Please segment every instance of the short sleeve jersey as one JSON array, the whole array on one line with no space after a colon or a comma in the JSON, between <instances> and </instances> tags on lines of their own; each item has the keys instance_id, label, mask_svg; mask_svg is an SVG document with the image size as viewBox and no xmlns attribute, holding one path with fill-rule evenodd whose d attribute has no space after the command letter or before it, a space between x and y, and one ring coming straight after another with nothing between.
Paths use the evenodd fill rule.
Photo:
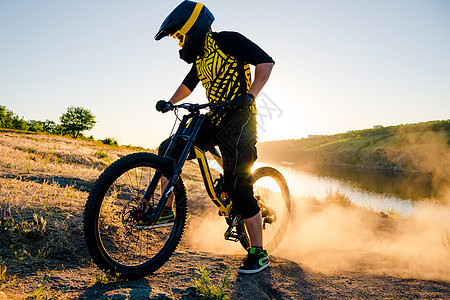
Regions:
<instances>
[{"instance_id":1,"label":"short sleeve jersey","mask_svg":"<svg viewBox=\"0 0 450 300\"><path fill-rule=\"evenodd\" d=\"M198 56L190 71L182 82L189 90L193 91L200 80L206 91L206 95L209 102L229 101L234 99L238 95L245 94L249 89L251 85L251 74L249 64L256 65L262 63L274 63L272 58L258 46L240 33L227 31L217 33L213 32L209 33L205 41L204 51L202 55ZM217 119L219 122L222 117L212 116L212 120Z\"/></svg>"}]
</instances>

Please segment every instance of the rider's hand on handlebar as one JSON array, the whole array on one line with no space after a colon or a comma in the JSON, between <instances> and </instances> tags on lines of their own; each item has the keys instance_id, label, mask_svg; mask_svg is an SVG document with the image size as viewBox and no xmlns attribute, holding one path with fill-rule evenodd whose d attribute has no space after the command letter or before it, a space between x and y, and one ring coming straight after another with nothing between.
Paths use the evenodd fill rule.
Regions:
<instances>
[{"instance_id":1,"label":"rider's hand on handlebar","mask_svg":"<svg viewBox=\"0 0 450 300\"><path fill-rule=\"evenodd\" d=\"M247 93L247 94L237 96L234 100L232 100L234 106L239 109L243 108L248 107L254 104L255 98L252 94Z\"/></svg>"},{"instance_id":2,"label":"rider's hand on handlebar","mask_svg":"<svg viewBox=\"0 0 450 300\"><path fill-rule=\"evenodd\" d=\"M164 100L159 100L156 104L156 110L160 112L164 113L168 111L169 111L172 106L173 105L169 102Z\"/></svg>"}]
</instances>

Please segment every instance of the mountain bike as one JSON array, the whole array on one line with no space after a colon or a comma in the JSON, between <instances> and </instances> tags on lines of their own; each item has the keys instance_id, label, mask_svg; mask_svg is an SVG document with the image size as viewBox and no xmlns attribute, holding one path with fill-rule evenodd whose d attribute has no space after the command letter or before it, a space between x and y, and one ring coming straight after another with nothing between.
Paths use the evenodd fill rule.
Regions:
<instances>
[{"instance_id":1,"label":"mountain bike","mask_svg":"<svg viewBox=\"0 0 450 300\"><path fill-rule=\"evenodd\" d=\"M143 277L159 269L170 257L179 243L187 223L187 196L181 173L189 153L194 150L208 196L218 208L219 215L224 217L228 227L224 234L225 239L238 242L246 249L251 245L242 217L233 209L233 202L223 190L224 183L222 174L213 180L208 159L215 159L220 166L222 161L219 151L214 147L207 152L197 147L194 143L200 128L207 115L203 110L217 111L221 109L229 109L229 102L220 103L171 105L169 109L175 111L178 119L178 110L185 109L188 113L181 119L176 133L172 135L164 156L148 153L135 153L123 157L112 164L100 175L89 195L84 212L84 232L87 248L95 264L102 270L109 274L131 279ZM279 245L287 229L290 215L290 198L288 186L282 174L272 167L261 167L253 172L254 188L254 195L261 209L262 219L264 247L271 252ZM174 198L175 221L169 225L157 223L170 196ZM176 145L182 145L182 151L174 151ZM165 183L160 182L164 176Z\"/></svg>"}]
</instances>

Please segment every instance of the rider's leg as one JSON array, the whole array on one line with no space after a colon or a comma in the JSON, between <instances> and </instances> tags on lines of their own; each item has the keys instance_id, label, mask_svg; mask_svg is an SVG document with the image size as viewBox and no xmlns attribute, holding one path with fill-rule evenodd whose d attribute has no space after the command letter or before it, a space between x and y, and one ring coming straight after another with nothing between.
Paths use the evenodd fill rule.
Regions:
<instances>
[{"instance_id":1,"label":"rider's leg","mask_svg":"<svg viewBox=\"0 0 450 300\"><path fill-rule=\"evenodd\" d=\"M247 231L249 235L252 248L253 247L262 247L263 245L262 228L262 221L261 212L258 212L256 215L250 218L244 219L244 222L246 226Z\"/></svg>"},{"instance_id":2,"label":"rider's leg","mask_svg":"<svg viewBox=\"0 0 450 300\"><path fill-rule=\"evenodd\" d=\"M257 201L253 195L253 179L251 173L251 168L257 157L256 146L256 119L255 115L244 112L233 116L227 120L225 116L225 121L216 137L224 159L224 175L226 192L231 198L233 202L233 206L244 219L245 225L250 238L251 247L248 250L248 254L242 265L238 269L238 273L249 274L260 272L269 266L269 259L267 251L262 248L263 243L262 230L262 219L260 210Z\"/></svg>"},{"instance_id":3,"label":"rider's leg","mask_svg":"<svg viewBox=\"0 0 450 300\"><path fill-rule=\"evenodd\" d=\"M159 145L158 150L158 155L163 156L166 151L167 148L170 141L170 139L166 139ZM161 194L163 193L168 182L168 180L166 177L162 176L160 181L161 185ZM172 208L173 206L174 196L172 192L165 206L167 208Z\"/></svg>"},{"instance_id":4,"label":"rider's leg","mask_svg":"<svg viewBox=\"0 0 450 300\"><path fill-rule=\"evenodd\" d=\"M171 208L173 207L174 197L174 193L172 192L169 197L166 203L165 207L167 208ZM161 193L163 193L165 189L168 182L168 179L166 177L162 176L161 179Z\"/></svg>"},{"instance_id":5,"label":"rider's leg","mask_svg":"<svg viewBox=\"0 0 450 300\"><path fill-rule=\"evenodd\" d=\"M249 187L240 187L244 195L247 194L247 197L243 198L236 197L232 198L234 204L237 203L238 205L237 209L240 214L243 215L247 231L249 235L251 247L247 249L248 253L242 264L238 269L238 273L243 274L253 274L261 271L265 269L269 266L269 258L267 250L263 250L262 220L260 211L255 198L249 194L249 189L253 192L251 184Z\"/></svg>"},{"instance_id":6,"label":"rider's leg","mask_svg":"<svg viewBox=\"0 0 450 300\"><path fill-rule=\"evenodd\" d=\"M233 207L242 215L253 246L262 247L262 219L257 202L253 195L253 179L251 173L251 168L257 157L256 144L256 116L249 111L240 111L232 115L228 114L220 124L215 137L216 138L223 156L225 184L226 191L233 201Z\"/></svg>"},{"instance_id":7,"label":"rider's leg","mask_svg":"<svg viewBox=\"0 0 450 300\"><path fill-rule=\"evenodd\" d=\"M263 245L262 236L262 220L259 206L256 199L254 198L253 193L252 177L249 175L245 178L233 176L225 173L225 192L229 195L233 202L233 207L243 218L250 238L251 246L254 247L260 247Z\"/></svg>"},{"instance_id":8,"label":"rider's leg","mask_svg":"<svg viewBox=\"0 0 450 300\"><path fill-rule=\"evenodd\" d=\"M244 219L245 224L250 237L251 247L247 249L248 251L247 257L245 259L242 264L238 269L238 273L243 274L252 274L257 273L265 269L269 266L269 258L267 250L264 250L262 246L262 229L261 212L258 212L256 215L250 218Z\"/></svg>"}]
</instances>

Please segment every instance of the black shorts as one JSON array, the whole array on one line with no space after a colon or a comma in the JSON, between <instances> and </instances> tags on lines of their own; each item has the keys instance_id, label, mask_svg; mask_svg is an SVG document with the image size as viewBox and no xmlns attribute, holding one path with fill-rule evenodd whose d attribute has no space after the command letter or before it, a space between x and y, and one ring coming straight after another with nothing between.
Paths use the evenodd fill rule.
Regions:
<instances>
[{"instance_id":1,"label":"black shorts","mask_svg":"<svg viewBox=\"0 0 450 300\"><path fill-rule=\"evenodd\" d=\"M240 109L242 110L229 111L218 125L214 125L207 117L201 127L194 145L205 151L217 145L221 152L223 160L225 192L230 196L233 202L233 207L245 218L249 218L255 216L259 211L259 207L256 200L253 195L253 179L251 173L251 169L257 157L256 142L256 115L251 112L250 109ZM163 155L170 139L166 139L160 146L158 150L159 155ZM182 145L177 145L175 149L176 152L184 150ZM192 152L187 159L192 159L196 157Z\"/></svg>"}]
</instances>

